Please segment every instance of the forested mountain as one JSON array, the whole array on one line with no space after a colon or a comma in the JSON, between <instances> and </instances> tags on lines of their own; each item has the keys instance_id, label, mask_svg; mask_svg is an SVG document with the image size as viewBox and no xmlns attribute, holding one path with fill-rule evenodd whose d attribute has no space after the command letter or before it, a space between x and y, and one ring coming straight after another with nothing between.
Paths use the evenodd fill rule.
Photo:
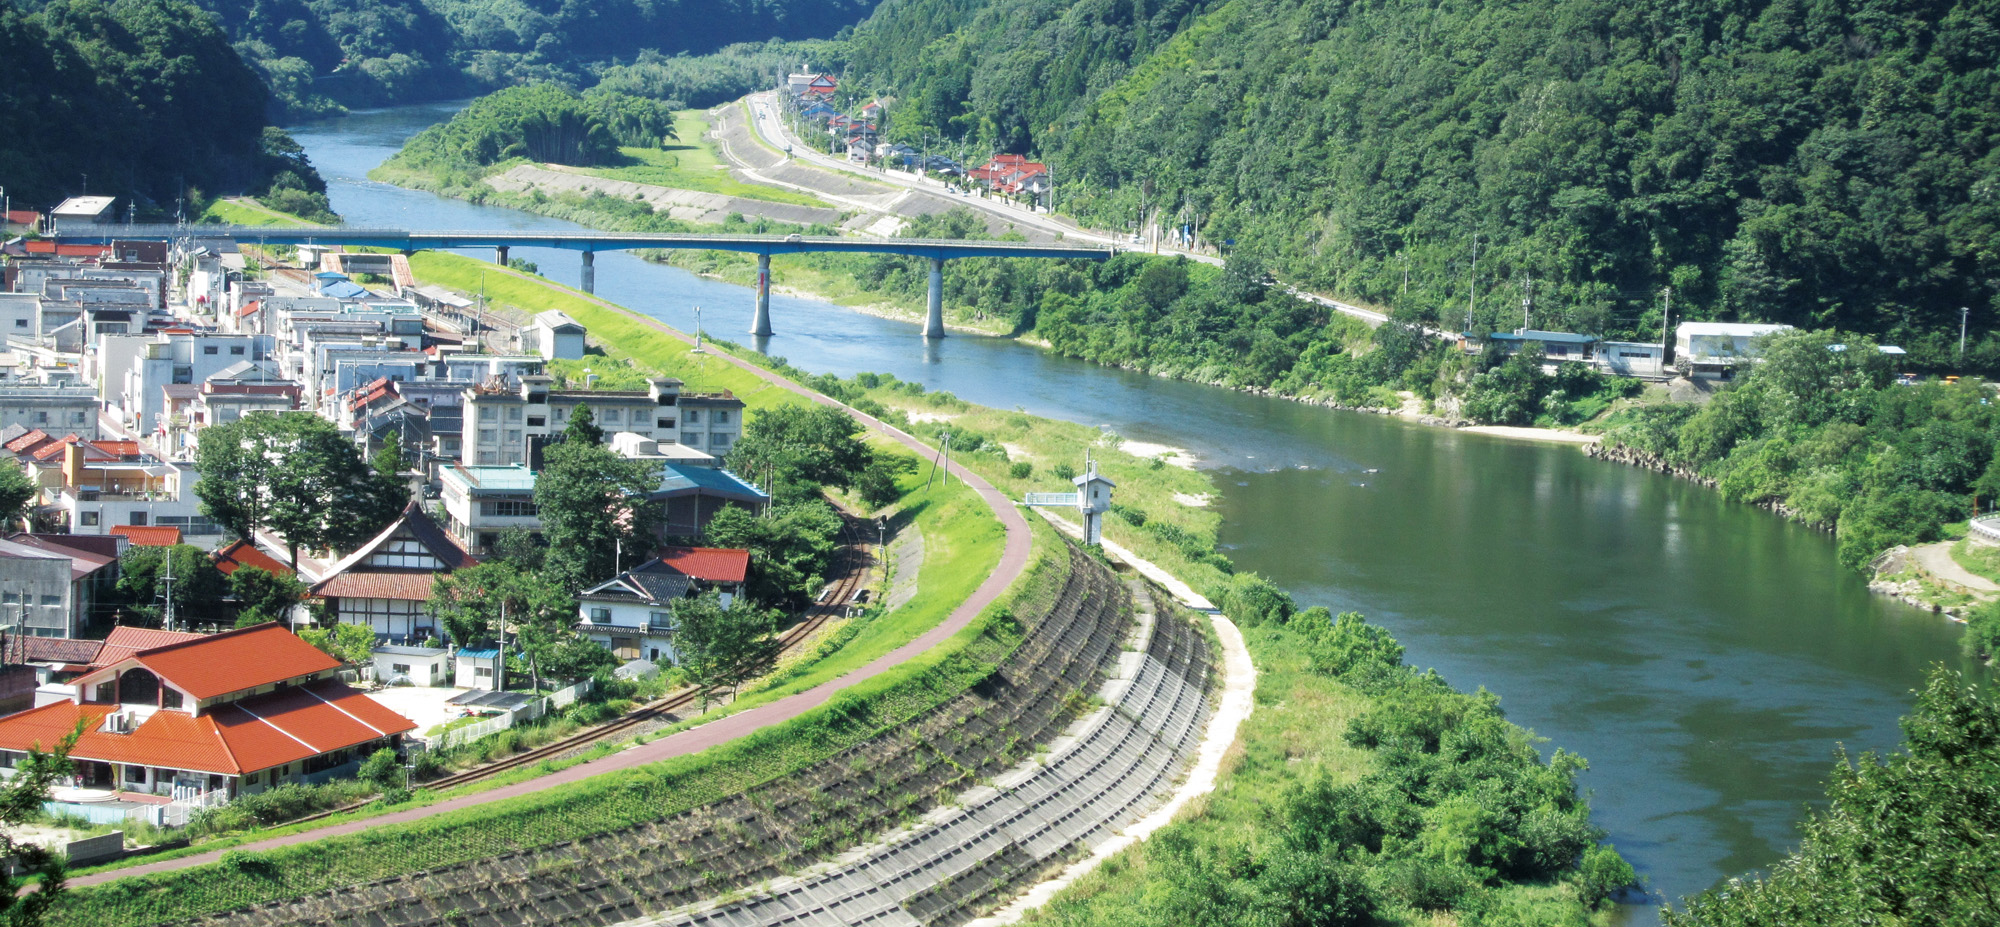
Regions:
<instances>
[{"instance_id":1,"label":"forested mountain","mask_svg":"<svg viewBox=\"0 0 2000 927\"><path fill-rule=\"evenodd\" d=\"M1095 224L1195 222L1210 241L1233 239L1294 279L1458 326L1465 318L1474 235L1478 235L1479 328L1515 328L1530 276L1537 326L1657 337L1662 290L1673 287L1675 316L1771 320L1878 332L1934 358L1955 346L1960 306L1971 307L1974 333L1992 324L2000 280L2000 37L1993 0L1763 0L1653 4L1542 0L1511 4L1292 0L1168 1L1157 6L1116 0L888 0L846 43L849 88L898 94L891 134L945 133L1053 163L1062 207Z\"/></svg>"},{"instance_id":2,"label":"forested mountain","mask_svg":"<svg viewBox=\"0 0 2000 927\"><path fill-rule=\"evenodd\" d=\"M829 36L867 16L873 0L392 0L196 0L221 20L244 58L266 76L285 115L299 116L338 111L342 105L367 105L442 98L536 79L589 85L594 71L641 56L712 53L732 43Z\"/></svg>"},{"instance_id":3,"label":"forested mountain","mask_svg":"<svg viewBox=\"0 0 2000 927\"><path fill-rule=\"evenodd\" d=\"M180 195L198 199L196 192L278 191L288 208L324 210L323 184L288 136L263 124L267 89L231 48L224 33L196 8L174 0L71 0L48 4L32 15L9 0L0 0L0 179L15 204L47 204L84 192L137 198L143 212L170 216Z\"/></svg>"}]
</instances>

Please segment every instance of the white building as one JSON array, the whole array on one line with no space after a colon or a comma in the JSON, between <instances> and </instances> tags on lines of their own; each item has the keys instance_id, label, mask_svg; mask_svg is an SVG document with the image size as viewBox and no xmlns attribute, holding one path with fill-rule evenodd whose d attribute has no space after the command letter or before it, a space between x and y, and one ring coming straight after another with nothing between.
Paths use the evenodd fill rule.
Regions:
<instances>
[{"instance_id":1,"label":"white building","mask_svg":"<svg viewBox=\"0 0 2000 927\"><path fill-rule=\"evenodd\" d=\"M50 213L55 221L57 230L72 229L82 226L102 226L116 223L115 198L106 196L79 196L66 199Z\"/></svg>"},{"instance_id":2,"label":"white building","mask_svg":"<svg viewBox=\"0 0 2000 927\"><path fill-rule=\"evenodd\" d=\"M373 652L374 679L382 684L430 687L448 685L451 681L451 653L446 648L390 644L376 647Z\"/></svg>"},{"instance_id":3,"label":"white building","mask_svg":"<svg viewBox=\"0 0 2000 927\"><path fill-rule=\"evenodd\" d=\"M541 525L534 499L536 474L523 465L487 466L457 464L440 471L441 499L448 530L461 547L478 556L490 551L502 532L516 528L540 532Z\"/></svg>"},{"instance_id":4,"label":"white building","mask_svg":"<svg viewBox=\"0 0 2000 927\"><path fill-rule=\"evenodd\" d=\"M584 357L586 344L586 330L583 325L559 310L548 310L534 315L532 325L521 329L523 334L531 335L535 342L535 348L545 359L580 359Z\"/></svg>"},{"instance_id":5,"label":"white building","mask_svg":"<svg viewBox=\"0 0 2000 927\"><path fill-rule=\"evenodd\" d=\"M707 548L665 548L660 556L579 593L580 633L607 648L622 661L643 660L660 666L679 662L674 643L675 622L674 610L676 602L711 590L718 593L721 604L727 608L742 591L751 557L747 550Z\"/></svg>"},{"instance_id":6,"label":"white building","mask_svg":"<svg viewBox=\"0 0 2000 927\"><path fill-rule=\"evenodd\" d=\"M1614 375L1652 377L1663 375L1664 346L1660 344L1604 341L1594 344L1592 361L1600 370Z\"/></svg>"},{"instance_id":7,"label":"white building","mask_svg":"<svg viewBox=\"0 0 2000 927\"><path fill-rule=\"evenodd\" d=\"M741 434L743 402L729 394L684 394L682 381L674 378L649 378L647 391L554 389L552 378L538 375L516 377L516 385L509 386L499 377L464 392L462 460L475 466L529 463L532 459L531 445L563 431L576 407L588 405L596 425L609 436L624 431L663 444L679 443L715 454L730 447Z\"/></svg>"},{"instance_id":8,"label":"white building","mask_svg":"<svg viewBox=\"0 0 2000 927\"><path fill-rule=\"evenodd\" d=\"M1767 335L1792 329L1790 325L1705 322L1683 322L1676 330L1674 361L1682 373L1691 378L1733 380L1737 366L1755 362L1758 352L1755 340Z\"/></svg>"}]
</instances>

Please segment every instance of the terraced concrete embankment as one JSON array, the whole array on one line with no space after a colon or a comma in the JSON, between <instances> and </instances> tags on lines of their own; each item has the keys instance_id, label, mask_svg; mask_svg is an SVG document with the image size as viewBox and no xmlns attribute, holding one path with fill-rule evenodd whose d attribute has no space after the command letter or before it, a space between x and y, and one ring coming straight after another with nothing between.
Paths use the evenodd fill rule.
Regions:
<instances>
[{"instance_id":1,"label":"terraced concrete embankment","mask_svg":"<svg viewBox=\"0 0 2000 927\"><path fill-rule=\"evenodd\" d=\"M500 927L504 925L598 925L657 918L719 896L784 878L894 828L964 791L962 807L998 807L976 784L1001 775L1053 740L1088 706L1088 696L1108 673L1117 676L1120 648L1133 614L1132 594L1108 569L1073 549L1062 567L1033 574L1034 586L1013 610L1022 637L986 679L903 728L886 732L813 767L692 811L601 836L202 918L200 924L269 927L300 925L369 925L375 927ZM1099 830L1051 812L1054 827L1045 838L1002 841L1013 853L984 854L990 839L961 851L968 858L990 859L1024 879ZM982 897L950 892L940 879L904 881L913 911L959 912ZM998 795L1023 796L1023 814L1038 814L1058 792L1036 792L1053 779L1031 772ZM1125 732L1085 738L1111 755L1117 745L1153 743L1154 735L1117 720L1092 727ZM1205 680L1206 650L1156 662L1185 681L1192 665ZM1171 781L1177 754L1141 762L1161 782ZM1084 750L1056 745L1069 766L1085 762ZM1145 676L1132 690L1159 688ZM915 869L944 872L933 863Z\"/></svg>"},{"instance_id":2,"label":"terraced concrete embankment","mask_svg":"<svg viewBox=\"0 0 2000 927\"><path fill-rule=\"evenodd\" d=\"M1207 641L1187 615L1172 614L1160 619L1144 615L1136 648L1120 657L1119 670L1103 689L1106 705L1055 744L1049 756L961 796L959 805L934 811L923 823L878 846L861 849L822 870L782 881L748 898L666 918L646 918L627 927L830 927L865 924L892 927L936 927L962 924L1008 898L1028 883L1114 834L1146 813L1167 791L1200 745L1213 673Z\"/></svg>"}]
</instances>

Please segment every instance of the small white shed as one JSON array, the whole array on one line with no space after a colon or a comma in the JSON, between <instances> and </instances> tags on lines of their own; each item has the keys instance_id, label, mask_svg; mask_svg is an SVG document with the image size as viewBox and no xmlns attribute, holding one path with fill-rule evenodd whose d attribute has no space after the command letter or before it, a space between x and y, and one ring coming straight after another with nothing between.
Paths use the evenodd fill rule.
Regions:
<instances>
[{"instance_id":1,"label":"small white shed","mask_svg":"<svg viewBox=\"0 0 2000 927\"><path fill-rule=\"evenodd\" d=\"M451 682L451 660L449 651L443 648L403 645L380 645L373 650L374 678L379 682L390 685L410 685L427 687L447 685Z\"/></svg>"}]
</instances>

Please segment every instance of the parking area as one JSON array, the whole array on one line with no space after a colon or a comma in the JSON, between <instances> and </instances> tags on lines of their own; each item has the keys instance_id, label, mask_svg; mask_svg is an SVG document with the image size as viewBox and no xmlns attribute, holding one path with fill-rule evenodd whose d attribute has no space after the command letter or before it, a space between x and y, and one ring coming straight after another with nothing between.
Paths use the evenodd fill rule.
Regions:
<instances>
[{"instance_id":1,"label":"parking area","mask_svg":"<svg viewBox=\"0 0 2000 927\"><path fill-rule=\"evenodd\" d=\"M393 686L375 689L366 693L373 699L418 724L413 735L422 736L435 727L462 716L466 712L460 706L449 704L448 700L470 690L457 687L429 687Z\"/></svg>"}]
</instances>

